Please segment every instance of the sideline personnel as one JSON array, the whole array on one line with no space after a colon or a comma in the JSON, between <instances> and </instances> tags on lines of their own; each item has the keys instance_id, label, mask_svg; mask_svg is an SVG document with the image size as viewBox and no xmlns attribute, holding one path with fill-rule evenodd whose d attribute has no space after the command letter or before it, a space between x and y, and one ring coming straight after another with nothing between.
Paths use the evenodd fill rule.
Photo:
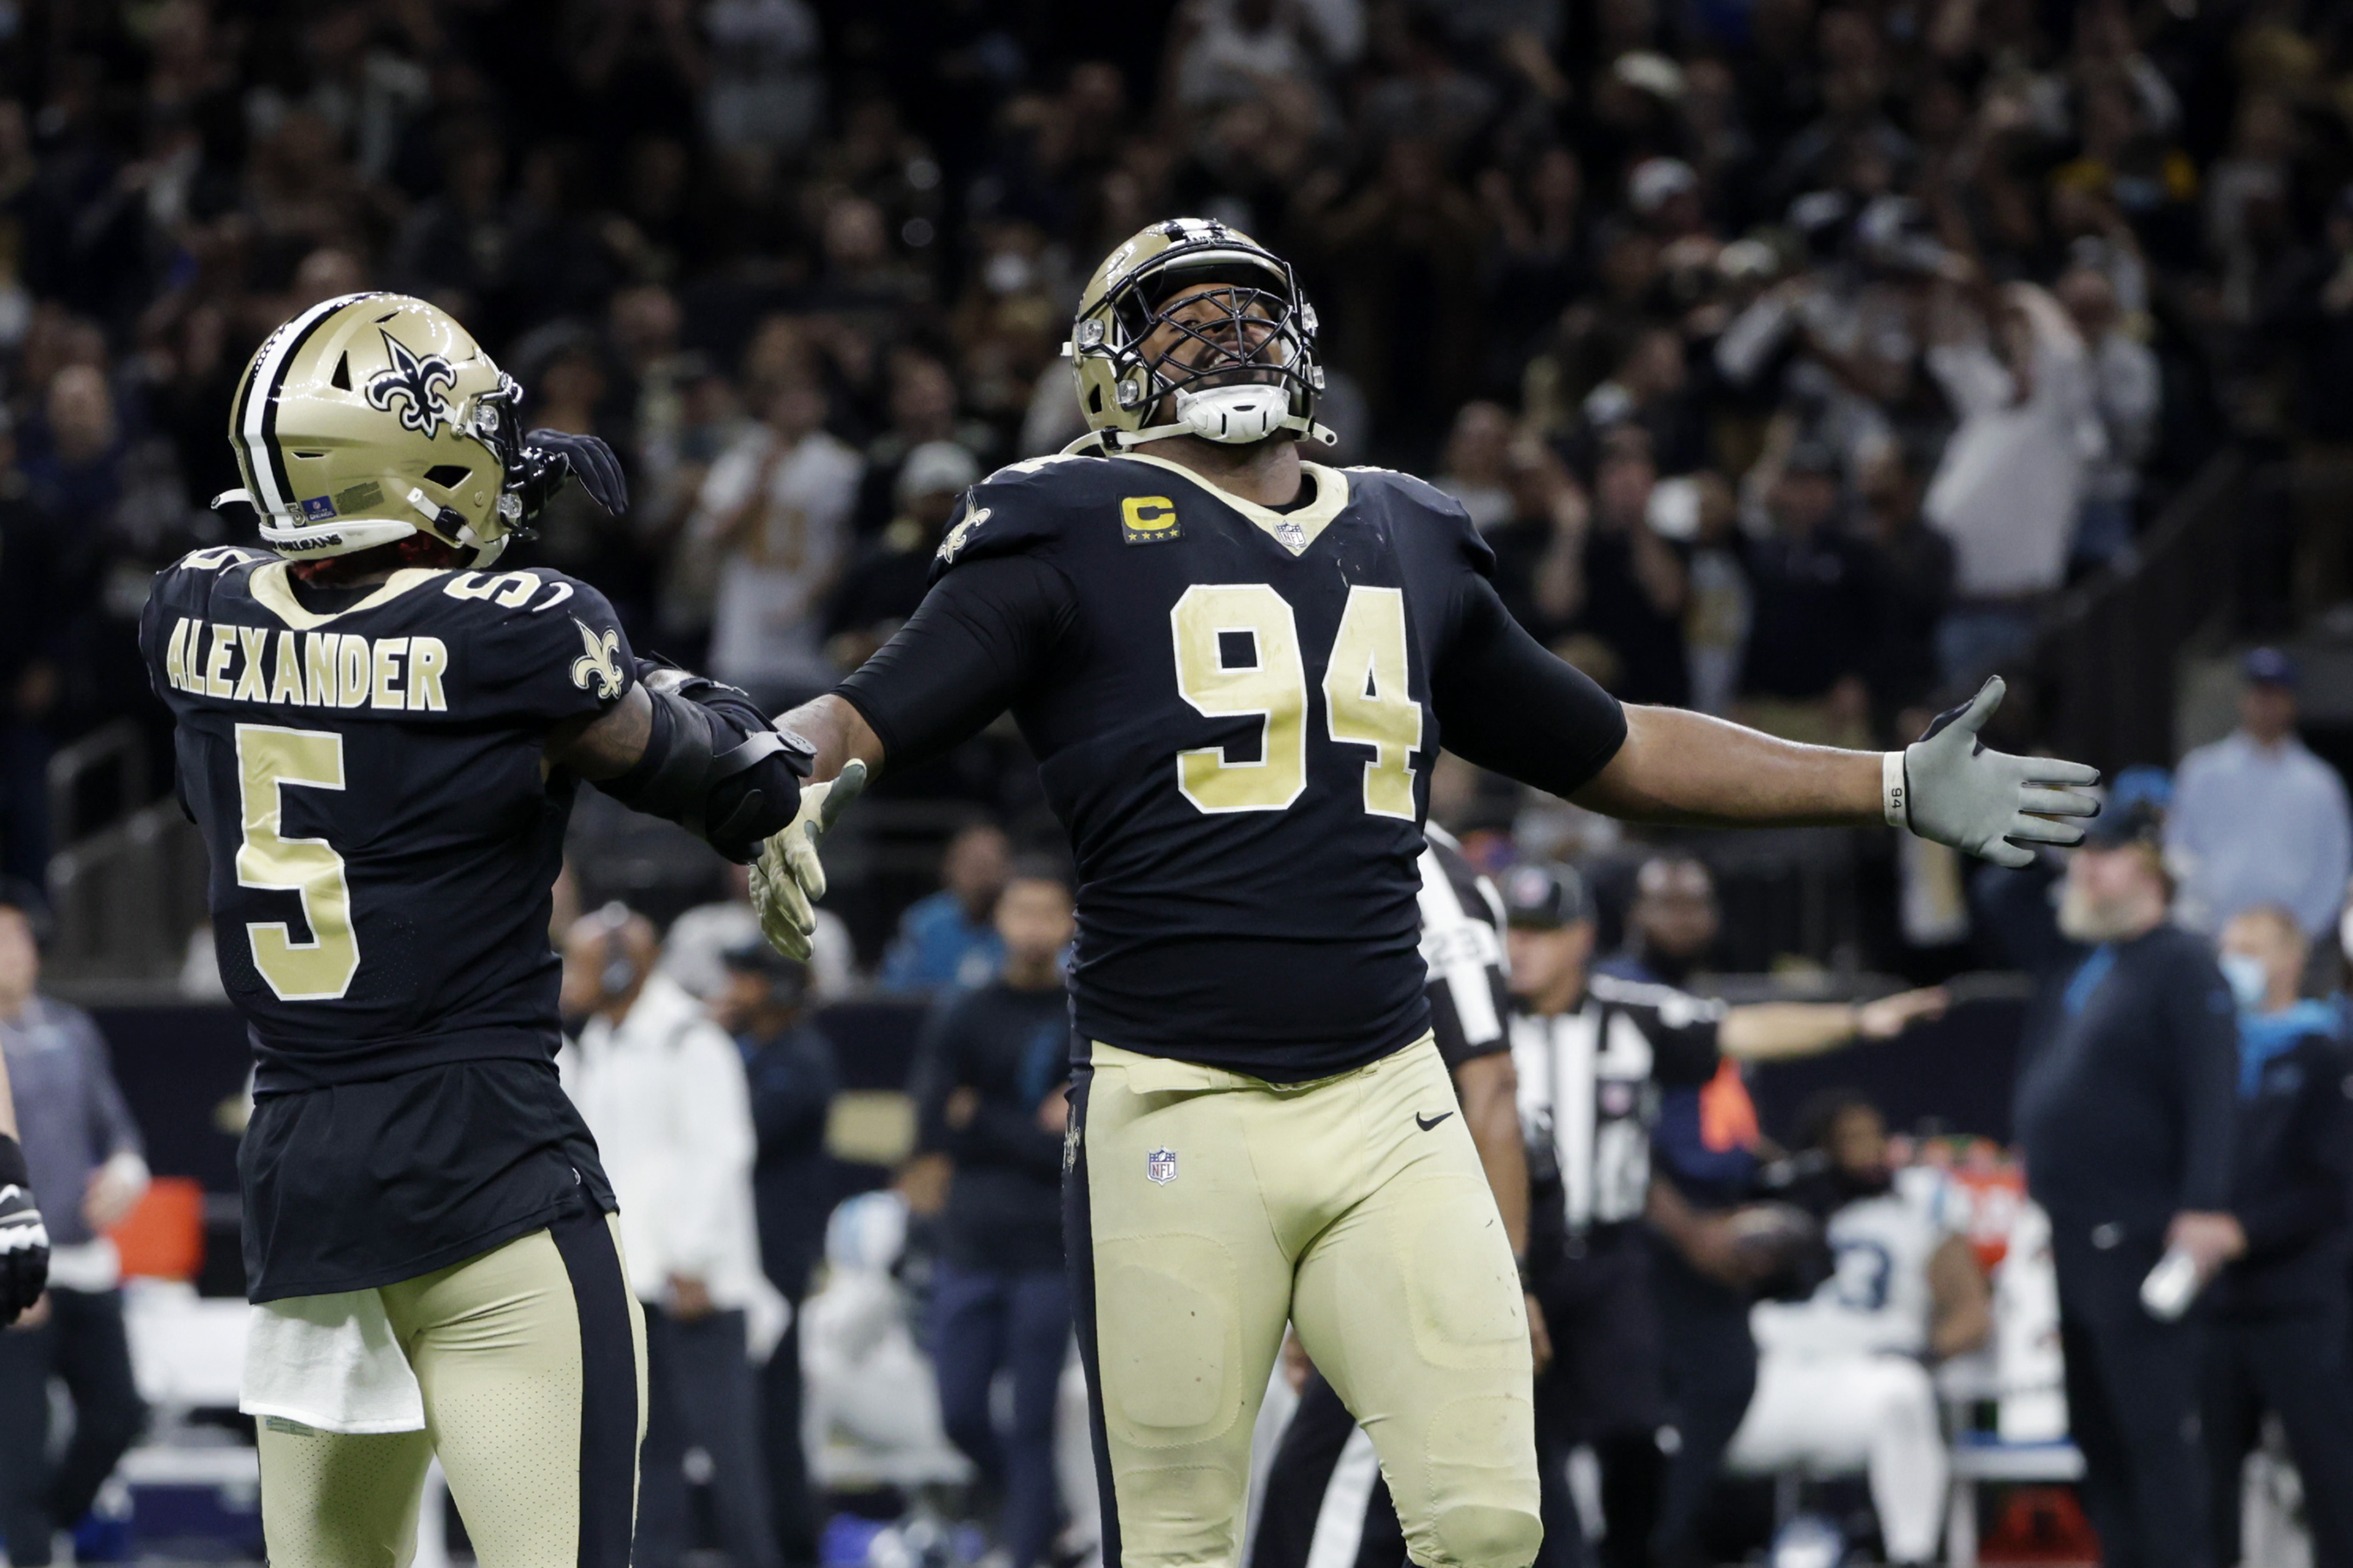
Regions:
<instances>
[{"instance_id":1,"label":"sideline personnel","mask_svg":"<svg viewBox=\"0 0 2353 1568\"><path fill-rule=\"evenodd\" d=\"M2346 1359L2348 1254L2353 1254L2353 1056L2337 1037L2336 1014L2320 1002L2297 998L2308 950L2295 914L2281 905L2259 905L2234 917L2222 932L2221 963L2240 1005L2238 1153L2230 1209L2243 1233L2239 1254L2213 1286L2217 1319L2208 1362L2205 1406L2217 1564L2240 1562L2240 1472L2266 1408L2279 1414L2302 1484L2316 1568L2353 1568L2353 1382Z\"/></svg>"},{"instance_id":2,"label":"sideline personnel","mask_svg":"<svg viewBox=\"0 0 2353 1568\"><path fill-rule=\"evenodd\" d=\"M2072 1433L2085 1459L2084 1504L2113 1568L2206 1568L2210 1545L2207 1469L2199 1431L2202 1308L2172 1323L2155 1321L2140 1303L2140 1285L2169 1246L2187 1250L2208 1279L2235 1249L2240 1226L2229 1215L2237 1073L2236 1007L2206 943L2167 921L2172 889L2160 855L2158 814L2144 802L2103 820L2069 863L2059 914L2063 934L2093 947L2056 996L2057 1016L2021 1073L2015 1123L2025 1154L2030 1193L2051 1215Z\"/></svg>"},{"instance_id":3,"label":"sideline personnel","mask_svg":"<svg viewBox=\"0 0 2353 1568\"><path fill-rule=\"evenodd\" d=\"M0 1526L11 1565L32 1568L50 1563L53 1534L77 1526L143 1423L146 1409L136 1390L122 1315L119 1255L105 1233L129 1214L148 1185L142 1140L113 1077L104 1040L86 1012L38 994L37 897L24 884L0 880L0 1048L21 1110L27 1163L41 1191L79 1198L55 1205L57 1243L44 1309L13 1332L0 1335ZM60 1378L72 1400L72 1436L53 1467L49 1458L51 1375Z\"/></svg>"},{"instance_id":4,"label":"sideline personnel","mask_svg":"<svg viewBox=\"0 0 2353 1568\"><path fill-rule=\"evenodd\" d=\"M743 1058L759 1150L752 1181L762 1267L792 1311L786 1333L762 1370L764 1409L763 1440L776 1532L784 1561L796 1564L817 1561L819 1523L804 1451L800 1318L833 1202L836 1173L824 1144L830 1111L842 1086L834 1046L807 1016L812 968L785 956L754 935L721 953L725 985L712 1008L716 1021L734 1034Z\"/></svg>"},{"instance_id":5,"label":"sideline personnel","mask_svg":"<svg viewBox=\"0 0 2353 1568\"><path fill-rule=\"evenodd\" d=\"M623 1268L645 1314L649 1401L633 1563L639 1568L673 1568L687 1558L697 1532L683 1468L691 1448L704 1452L715 1533L735 1568L775 1568L779 1560L761 1452L754 1363L772 1352L786 1314L761 1269L752 1184L757 1145L742 1058L733 1040L684 988L655 968L659 944L648 920L616 902L576 921L565 938L561 999L566 1016L585 1019L558 1061L564 1085L591 1132L618 1201Z\"/></svg>"},{"instance_id":6,"label":"sideline personnel","mask_svg":"<svg viewBox=\"0 0 2353 1568\"><path fill-rule=\"evenodd\" d=\"M1054 1435L1058 1389L1071 1343L1071 1316L1062 1247L1058 1184L1068 1116L1069 1012L1061 961L1073 931L1072 898L1063 869L1050 860L1013 862L996 898L991 921L1002 957L997 973L978 988L952 993L937 1004L919 1049L914 1089L920 1149L949 1155L954 1169L939 1229L941 1249L934 1281L931 1337L944 1425L1003 1505L999 1537L1014 1568L1030 1568L1050 1557L1057 1523ZM1001 1432L994 1416L994 1384L1001 1370L1011 1385L1010 1426Z\"/></svg>"},{"instance_id":7,"label":"sideline personnel","mask_svg":"<svg viewBox=\"0 0 2353 1568\"><path fill-rule=\"evenodd\" d=\"M1080 862L1072 1124L1064 1190L1074 1308L1092 1405L1107 1564L1212 1564L1239 1559L1253 1423L1286 1323L1374 1437L1416 1560L1466 1568L1526 1568L1540 1542L1528 1325L1508 1241L1430 1029L1417 936L1422 824L1440 748L1608 814L1716 825L1893 823L2016 865L2040 842L2075 843L2094 769L1985 750L1978 734L2002 694L1994 680L1931 738L1887 755L1797 745L1681 710L1622 706L1525 633L1489 582L1494 558L1457 501L1407 475L1302 462L1298 440L1332 441L1317 422L1316 320L1290 265L1220 221L1157 222L1107 256L1084 289L1069 349L1090 434L1082 451L1008 468L966 493L916 615L838 690L786 715L818 753L800 817L765 850L753 892L773 941L803 952L823 883L816 840L869 768L912 765L1013 710Z\"/></svg>"},{"instance_id":8,"label":"sideline personnel","mask_svg":"<svg viewBox=\"0 0 2353 1568\"><path fill-rule=\"evenodd\" d=\"M1636 1490L1612 1472L1644 1469L1656 1432L1671 1418L1681 1439L1665 1473L1651 1548L1660 1562L1676 1565L1695 1554L1699 1510L1749 1400L1757 1366L1744 1310L1734 1342L1716 1359L1730 1395L1701 1399L1686 1385L1672 1402L1662 1386L1661 1309L1643 1218L1659 1215L1651 1147L1663 1092L1709 1082L1725 1061L1787 1060L1822 1054L1860 1039L1888 1039L1946 1008L1942 991L1913 991L1862 1005L1771 1003L1733 1007L1663 986L1588 973L1597 927L1584 880L1566 865L1516 867L1504 880L1514 1014L1509 1029L1532 1184L1529 1275L1556 1349L1552 1366L1536 1383L1536 1425L1548 1528L1543 1562L1566 1568L1586 1562L1584 1533L1564 1477L1570 1449L1589 1442L1602 1463L1605 1510ZM1679 1211L1684 1221L1674 1245L1748 1283L1727 1216ZM1606 1521L1624 1550L1628 1519Z\"/></svg>"}]
</instances>

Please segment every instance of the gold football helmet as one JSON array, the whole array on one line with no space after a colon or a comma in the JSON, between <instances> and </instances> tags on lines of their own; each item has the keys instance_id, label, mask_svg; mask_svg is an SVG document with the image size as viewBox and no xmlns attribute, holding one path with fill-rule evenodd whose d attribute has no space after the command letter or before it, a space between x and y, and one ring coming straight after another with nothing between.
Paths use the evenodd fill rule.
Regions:
<instances>
[{"instance_id":1,"label":"gold football helmet","mask_svg":"<svg viewBox=\"0 0 2353 1568\"><path fill-rule=\"evenodd\" d=\"M1317 321L1289 265L1247 236L1218 220L1176 218L1150 226L1116 248L1089 279L1063 354L1071 359L1080 405L1091 433L1072 447L1111 451L1170 436L1192 435L1224 443L1249 443L1284 434L1333 445L1335 435L1312 417L1325 375L1314 358ZM1170 306L1176 297L1202 283L1225 287L1188 295L1180 312Z\"/></svg>"},{"instance_id":2,"label":"gold football helmet","mask_svg":"<svg viewBox=\"0 0 2353 1568\"><path fill-rule=\"evenodd\" d=\"M522 454L517 406L522 392L454 318L426 300L373 291L317 303L275 330L258 350L235 393L228 435L246 484L213 501L247 500L259 513L261 540L283 556L308 559L353 552L423 531L470 554L477 567L494 561L524 517L518 488Z\"/></svg>"}]
</instances>

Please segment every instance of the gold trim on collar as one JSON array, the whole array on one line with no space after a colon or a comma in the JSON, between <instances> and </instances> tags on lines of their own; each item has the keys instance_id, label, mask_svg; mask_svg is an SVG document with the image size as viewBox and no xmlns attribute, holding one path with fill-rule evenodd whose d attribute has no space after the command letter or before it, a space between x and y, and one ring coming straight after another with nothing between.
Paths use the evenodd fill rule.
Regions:
<instances>
[{"instance_id":1,"label":"gold trim on collar","mask_svg":"<svg viewBox=\"0 0 2353 1568\"><path fill-rule=\"evenodd\" d=\"M375 607L447 573L437 569L406 568L397 571L375 591L341 611L325 614L313 613L301 605L291 591L286 562L277 560L258 567L248 577L248 589L255 602L276 615L294 630L311 630L327 625L342 616Z\"/></svg>"},{"instance_id":2,"label":"gold trim on collar","mask_svg":"<svg viewBox=\"0 0 2353 1568\"><path fill-rule=\"evenodd\" d=\"M1172 460L1140 452L1121 452L1118 458L1147 463L1183 476L1260 528L1296 557L1304 553L1323 530L1345 507L1348 498L1348 479L1343 471L1303 460L1302 468L1315 485L1315 499L1308 506L1289 513L1279 512L1228 491L1199 473Z\"/></svg>"}]
</instances>

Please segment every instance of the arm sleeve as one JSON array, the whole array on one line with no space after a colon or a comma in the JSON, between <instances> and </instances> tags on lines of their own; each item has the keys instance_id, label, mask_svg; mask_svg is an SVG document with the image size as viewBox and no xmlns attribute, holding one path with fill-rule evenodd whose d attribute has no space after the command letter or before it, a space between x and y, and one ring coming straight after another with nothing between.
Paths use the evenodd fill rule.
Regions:
<instances>
[{"instance_id":1,"label":"arm sleeve","mask_svg":"<svg viewBox=\"0 0 2353 1568\"><path fill-rule=\"evenodd\" d=\"M892 638L836 689L859 710L883 743L886 765L900 767L949 749L977 731L1016 700L1067 629L1076 608L1075 590L1060 571L1029 554L971 559L939 578L914 614Z\"/></svg>"},{"instance_id":2,"label":"arm sleeve","mask_svg":"<svg viewBox=\"0 0 2353 1568\"><path fill-rule=\"evenodd\" d=\"M2237 1013L2233 997L2211 963L2179 966L2174 973L2171 1012L2183 1131L2182 1189L2176 1207L2181 1211L2220 1212L2228 1210L2234 1158L2237 1113Z\"/></svg>"},{"instance_id":3,"label":"arm sleeve","mask_svg":"<svg viewBox=\"0 0 2353 1568\"><path fill-rule=\"evenodd\" d=\"M1453 636L1432 674L1432 695L1445 747L1478 765L1563 797L1587 784L1613 758L1628 731L1621 705L1581 672L1546 650L1512 617L1485 577L1467 570Z\"/></svg>"}]
</instances>

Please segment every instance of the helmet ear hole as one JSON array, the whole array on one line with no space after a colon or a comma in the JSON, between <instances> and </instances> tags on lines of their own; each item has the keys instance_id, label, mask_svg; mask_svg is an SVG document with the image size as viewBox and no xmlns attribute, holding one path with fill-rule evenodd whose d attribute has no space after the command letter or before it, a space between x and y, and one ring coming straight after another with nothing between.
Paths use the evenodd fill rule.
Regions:
<instances>
[{"instance_id":1,"label":"helmet ear hole","mask_svg":"<svg viewBox=\"0 0 2353 1568\"><path fill-rule=\"evenodd\" d=\"M1089 395L1088 413L1100 416L1103 412L1103 389L1099 384L1090 388Z\"/></svg>"},{"instance_id":2,"label":"helmet ear hole","mask_svg":"<svg viewBox=\"0 0 2353 1568\"><path fill-rule=\"evenodd\" d=\"M454 489L470 476L471 468L460 465L442 464L427 469L422 476L427 481L443 489Z\"/></svg>"}]
</instances>

